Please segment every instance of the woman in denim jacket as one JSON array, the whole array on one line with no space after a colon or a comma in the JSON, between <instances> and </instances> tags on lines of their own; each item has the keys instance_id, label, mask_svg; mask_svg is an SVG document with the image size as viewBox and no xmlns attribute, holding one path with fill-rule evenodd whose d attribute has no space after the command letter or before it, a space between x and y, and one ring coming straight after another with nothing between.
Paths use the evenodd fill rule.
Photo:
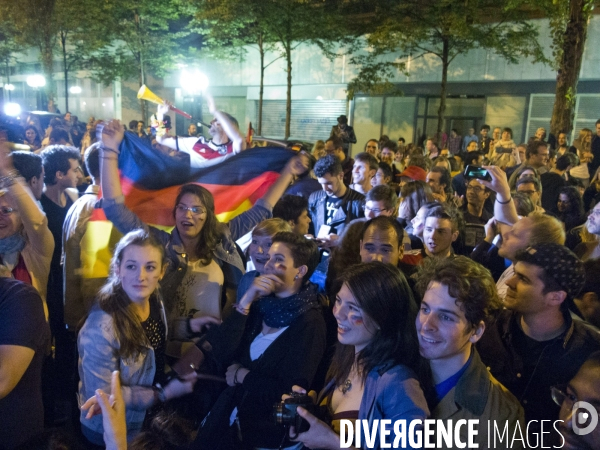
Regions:
<instances>
[{"instance_id":1,"label":"woman in denim jacket","mask_svg":"<svg viewBox=\"0 0 600 450\"><path fill-rule=\"evenodd\" d=\"M340 449L340 419L368 421L370 431L376 420L390 420L392 425L396 420L406 420L407 427L411 420L428 418L429 412L425 398L416 373L421 372L418 342L414 324L417 312L417 307L407 283L399 270L393 266L377 262L354 265L346 270L342 276L343 285L336 298L333 312L338 324L338 343L328 375L330 380L319 396L318 403L324 407L327 424L304 409L298 408L298 413L310 423L309 430L298 435L296 440L303 443L307 448ZM363 432L360 445L351 448L380 449L379 429L378 425L372 443L367 444ZM294 392L306 393L304 389L294 385ZM388 436L388 444L394 439Z\"/></svg>"},{"instance_id":2,"label":"woman in denim jacket","mask_svg":"<svg viewBox=\"0 0 600 450\"><path fill-rule=\"evenodd\" d=\"M164 246L153 236L140 228L129 233L117 245L111 265L111 276L98 295L96 304L87 318L78 336L79 361L78 366L80 378L79 388L80 420L84 436L94 445L104 445L102 418L95 415L101 412L95 394L99 388L109 393L113 371L120 371L121 390L126 407L127 436L132 437L141 429L147 410L158 403L190 393L193 388L194 378L184 381L174 379L163 388L159 383L164 382L164 353L167 329L164 307L157 293L159 281L165 273L166 261Z\"/></svg>"},{"instance_id":3,"label":"woman in denim jacket","mask_svg":"<svg viewBox=\"0 0 600 450\"><path fill-rule=\"evenodd\" d=\"M213 196L207 189L195 184L189 184L182 186L173 209L175 229L170 233L146 225L131 211L124 204L124 199L118 175L118 161L119 147L123 138L123 128L119 121L112 121L103 127L101 154L102 163L101 176L104 210L108 219L112 221L121 232L125 233L136 228L145 228L157 237L165 246L169 263L165 276L161 283L161 288L165 301L169 324L180 315L176 311L178 291L192 264L198 262L202 265L209 265L214 260L218 266L216 270L222 271L223 287L222 291L228 305L234 304L238 284L245 271L242 259L236 248L235 241L246 234L261 221L271 217L273 207L295 176L305 171L308 163L305 156L292 158L282 172L280 177L251 209L239 215L226 224L220 223L216 217Z\"/></svg>"}]
</instances>

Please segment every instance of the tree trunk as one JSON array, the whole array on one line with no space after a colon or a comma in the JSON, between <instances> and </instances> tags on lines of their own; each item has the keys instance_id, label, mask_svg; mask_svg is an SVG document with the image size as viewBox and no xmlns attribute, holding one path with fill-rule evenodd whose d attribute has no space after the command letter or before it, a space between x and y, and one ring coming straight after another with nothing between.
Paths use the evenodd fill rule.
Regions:
<instances>
[{"instance_id":1,"label":"tree trunk","mask_svg":"<svg viewBox=\"0 0 600 450\"><path fill-rule=\"evenodd\" d=\"M287 85L286 108L285 133L285 139L288 139L290 135L291 111L291 105L292 101L291 97L292 81L292 75L291 42L285 42L285 48L287 63Z\"/></svg>"},{"instance_id":2,"label":"tree trunk","mask_svg":"<svg viewBox=\"0 0 600 450\"><path fill-rule=\"evenodd\" d=\"M10 85L10 77L9 62L9 58L8 55L5 61L6 65L6 74L7 84ZM7 91L8 95L8 101L10 102L12 101L11 90L9 90Z\"/></svg>"},{"instance_id":3,"label":"tree trunk","mask_svg":"<svg viewBox=\"0 0 600 450\"><path fill-rule=\"evenodd\" d=\"M140 112L142 115L142 119L144 122L144 126L146 123L146 102L145 100L140 98ZM138 79L140 83L140 88L144 83L145 85L144 78L144 68L145 67L140 64L140 71L138 77Z\"/></svg>"},{"instance_id":4,"label":"tree trunk","mask_svg":"<svg viewBox=\"0 0 600 450\"><path fill-rule=\"evenodd\" d=\"M68 68L67 64L66 41L66 34L62 30L60 33L61 42L63 57L63 63L65 94L65 109L64 113L66 114L69 110L69 103Z\"/></svg>"},{"instance_id":5,"label":"tree trunk","mask_svg":"<svg viewBox=\"0 0 600 450\"><path fill-rule=\"evenodd\" d=\"M437 138L437 145L441 150L444 124L444 115L446 107L447 85L447 78L449 62L449 45L448 38L443 38L442 65L442 77L440 97L440 102L438 111Z\"/></svg>"},{"instance_id":6,"label":"tree trunk","mask_svg":"<svg viewBox=\"0 0 600 450\"><path fill-rule=\"evenodd\" d=\"M44 74L46 82L45 86L46 96L46 100L55 100L54 90L53 75L53 52L52 47L45 39L43 45L41 49L41 59L42 67ZM40 110L45 110L47 105L41 104L39 106ZM54 104L56 108L56 103L54 103Z\"/></svg>"},{"instance_id":7,"label":"tree trunk","mask_svg":"<svg viewBox=\"0 0 600 450\"><path fill-rule=\"evenodd\" d=\"M573 127L574 113L578 81L587 34L589 10L586 6L590 0L569 0L569 11L570 17L565 31L561 58L557 74L556 93L551 122L551 133L557 136L559 132L571 133Z\"/></svg>"},{"instance_id":8,"label":"tree trunk","mask_svg":"<svg viewBox=\"0 0 600 450\"><path fill-rule=\"evenodd\" d=\"M262 136L262 117L263 107L264 85L264 76L265 68L264 66L265 54L263 38L262 33L259 37L258 43L260 56L260 79L259 96L258 115L258 119L257 130L258 136Z\"/></svg>"}]
</instances>

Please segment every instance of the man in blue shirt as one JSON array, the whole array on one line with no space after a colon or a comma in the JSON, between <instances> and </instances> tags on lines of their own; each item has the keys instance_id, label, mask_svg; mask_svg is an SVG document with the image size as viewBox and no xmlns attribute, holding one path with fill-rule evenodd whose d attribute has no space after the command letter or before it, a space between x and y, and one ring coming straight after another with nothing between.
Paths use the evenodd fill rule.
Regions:
<instances>
[{"instance_id":1,"label":"man in blue shirt","mask_svg":"<svg viewBox=\"0 0 600 450\"><path fill-rule=\"evenodd\" d=\"M489 373L474 347L485 331L487 323L493 313L501 308L494 281L489 272L482 266L463 256L452 258L427 258L420 270L416 287L423 297L416 323L421 356L429 361L436 397L430 401L431 418L456 422L461 419L479 419L478 434L472 440L479 444L479 448L488 448L488 421L496 421L502 428L507 422L510 436L519 422L523 426L524 412L516 398ZM466 426L461 433L461 440L467 443Z\"/></svg>"}]
</instances>

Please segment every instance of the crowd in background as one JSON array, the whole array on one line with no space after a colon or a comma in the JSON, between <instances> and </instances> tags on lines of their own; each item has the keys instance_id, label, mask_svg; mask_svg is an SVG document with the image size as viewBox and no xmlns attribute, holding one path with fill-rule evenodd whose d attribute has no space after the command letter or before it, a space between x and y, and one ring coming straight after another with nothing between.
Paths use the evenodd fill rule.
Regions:
<instances>
[{"instance_id":1,"label":"crowd in background","mask_svg":"<svg viewBox=\"0 0 600 450\"><path fill-rule=\"evenodd\" d=\"M118 162L125 134L138 135L140 144L167 154L187 153L192 167L211 167L249 149L235 118L219 110L207 94L207 106L214 118L204 138L191 123L186 137L169 135L168 104L160 106L150 128L141 121L104 123L91 118L85 126L69 113L51 120L44 134L32 117L18 142L1 141L0 165L0 449L37 449L54 440L65 448L258 449L339 448L340 420L490 419L546 437L546 445L565 443L565 448L599 449L600 429L584 436L573 432L576 401L600 403L600 149L600 119L595 130L582 129L570 145L567 133L551 136L542 127L524 143L514 143L511 129L483 125L478 136L471 127L462 138L457 130L413 144L383 136L368 140L362 152L350 151L358 139L346 116L340 116L329 137L292 157L277 180L251 208L224 224L218 220L213 195L199 184L183 184L172 207L175 227L169 231L145 223L128 207L119 176ZM101 277L84 262L94 240L106 230L90 224L100 210L120 234L101 237L114 246L108 272ZM297 413L310 428L286 427L272 418L274 403L303 402ZM545 421L563 421L555 428L543 426ZM481 432L479 444L486 446L487 435Z\"/></svg>"}]
</instances>

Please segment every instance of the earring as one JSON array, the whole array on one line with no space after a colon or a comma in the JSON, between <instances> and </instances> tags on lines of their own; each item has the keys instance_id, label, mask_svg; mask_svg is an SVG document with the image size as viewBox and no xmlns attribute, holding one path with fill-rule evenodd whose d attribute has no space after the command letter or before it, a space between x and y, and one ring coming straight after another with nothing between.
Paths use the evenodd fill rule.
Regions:
<instances>
[{"instance_id":1,"label":"earring","mask_svg":"<svg viewBox=\"0 0 600 450\"><path fill-rule=\"evenodd\" d=\"M299 275L297 274L294 279L294 280L298 280Z\"/></svg>"}]
</instances>

